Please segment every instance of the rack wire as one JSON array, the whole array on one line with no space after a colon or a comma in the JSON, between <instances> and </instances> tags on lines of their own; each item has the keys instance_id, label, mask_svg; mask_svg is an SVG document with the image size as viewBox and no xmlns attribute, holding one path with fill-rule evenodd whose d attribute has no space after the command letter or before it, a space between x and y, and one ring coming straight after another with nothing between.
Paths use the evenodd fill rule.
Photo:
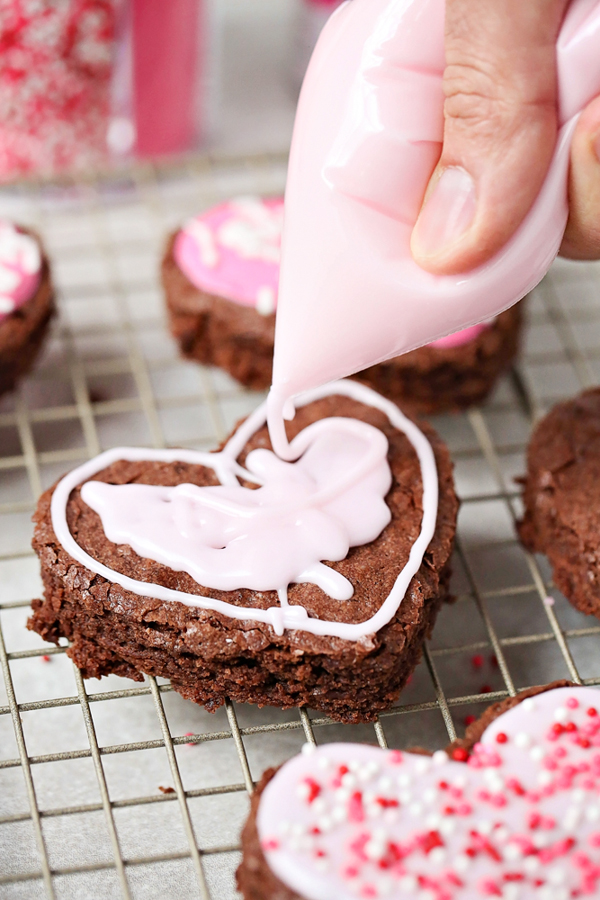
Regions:
<instances>
[{"instance_id":1,"label":"rack wire","mask_svg":"<svg viewBox=\"0 0 600 900\"><path fill-rule=\"evenodd\" d=\"M397 704L373 726L342 726L307 709L283 711L230 703L213 715L179 697L165 680L149 678L140 686L115 676L86 683L65 655L65 646L51 647L24 628L31 598L41 594L38 564L30 549L30 518L38 494L69 468L115 444L211 448L261 399L222 374L180 360L165 328L156 270L166 232L204 207L236 193L279 193L286 179L284 158L263 157L243 160L197 159L169 171L146 167L77 184L17 186L0 192L0 213L40 229L52 258L61 312L42 360L17 393L0 401L0 659L5 684L0 690L0 896L7 898L194 898L226 900L235 896L234 872L239 859L239 831L248 809L248 797L265 767L286 760L307 741L362 740L385 746L442 746L487 704L530 685L564 677L586 684L600 684L599 624L575 611L552 586L545 560L528 555L516 540L514 525L522 507L514 477L524 471L524 453L532 423L556 401L598 381L600 358L599 266L559 262L528 301L529 321L522 359L483 408L433 421L452 451L462 503L453 578L456 602L443 609L420 666Z\"/></svg>"}]
</instances>

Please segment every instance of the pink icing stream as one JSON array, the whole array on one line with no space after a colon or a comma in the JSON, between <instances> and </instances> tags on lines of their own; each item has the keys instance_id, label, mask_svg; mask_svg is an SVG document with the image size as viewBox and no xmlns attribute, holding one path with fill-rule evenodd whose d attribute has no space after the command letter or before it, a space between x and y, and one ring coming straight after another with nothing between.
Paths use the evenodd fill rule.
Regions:
<instances>
[{"instance_id":1,"label":"pink icing stream","mask_svg":"<svg viewBox=\"0 0 600 900\"><path fill-rule=\"evenodd\" d=\"M331 395L344 395L383 412L394 427L406 434L420 461L423 487L423 515L420 533L413 545L408 560L380 609L366 621L354 624L309 618L304 607L288 604L287 590L290 583L311 582L342 603L354 594L351 583L321 561L345 559L350 547L374 541L391 519L385 499L391 480L387 457L387 441L382 432L366 423L347 418L329 418L311 424L285 446L288 463L263 448L249 453L245 469L235 461L253 434L266 422L266 403L248 418L218 454L182 450L164 451L124 448L107 451L64 477L54 491L51 507L53 527L60 544L75 559L94 572L136 594L212 610L237 619L266 622L280 635L287 628L297 628L317 634L357 640L382 628L394 616L433 536L437 517L438 487L436 466L432 448L420 430L391 403L367 387L353 382L336 382L301 397L300 406ZM222 591L241 588L278 592L279 605L263 611L131 579L94 560L76 543L67 525L66 508L71 491L83 482L82 498L98 513L110 541L130 544L138 554L187 573L199 583ZM91 480L96 473L119 459L181 461L212 468L222 484L203 488L187 484L174 488L139 485L109 485ZM240 478L261 485L255 491L242 487Z\"/></svg>"},{"instance_id":2,"label":"pink icing stream","mask_svg":"<svg viewBox=\"0 0 600 900\"><path fill-rule=\"evenodd\" d=\"M430 757L354 744L305 745L306 752L284 764L264 790L257 814L258 833L270 869L290 888L307 900L354 900L358 898L389 898L395 900L476 900L490 896L512 900L569 900L573 897L597 897L600 893L600 693L591 687L559 688L526 700L493 721L465 765L439 751Z\"/></svg>"},{"instance_id":3,"label":"pink icing stream","mask_svg":"<svg viewBox=\"0 0 600 900\"><path fill-rule=\"evenodd\" d=\"M26 302L34 295L40 283L41 255L37 240L21 232L11 223L5 220L0 220L0 322Z\"/></svg>"}]
</instances>

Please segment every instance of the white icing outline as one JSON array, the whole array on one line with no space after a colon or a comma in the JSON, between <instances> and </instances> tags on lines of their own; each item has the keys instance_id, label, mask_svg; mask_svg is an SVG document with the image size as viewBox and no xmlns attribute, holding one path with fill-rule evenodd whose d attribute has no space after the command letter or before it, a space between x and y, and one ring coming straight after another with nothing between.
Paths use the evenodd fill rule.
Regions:
<instances>
[{"instance_id":1,"label":"white icing outline","mask_svg":"<svg viewBox=\"0 0 600 900\"><path fill-rule=\"evenodd\" d=\"M234 619L269 623L278 634L285 628L304 630L317 635L356 640L378 631L391 620L399 608L411 580L418 570L435 530L438 506L438 482L436 462L431 445L419 428L402 414L396 405L362 384L346 380L333 382L308 392L295 399L295 407L301 407L328 396L337 395L347 396L384 413L392 425L407 437L418 457L421 471L423 516L419 535L411 549L407 563L399 574L390 593L374 616L360 623L346 623L310 618L303 606L278 606L263 610L252 607L238 607L224 601L171 589L130 578L96 561L78 545L69 530L66 516L67 504L72 490L117 460L140 461L183 462L212 468L222 484L236 484L236 475L255 482L236 460L252 435L266 423L267 403L261 404L233 435L219 454L187 450L154 450L139 448L115 448L103 453L69 473L59 482L52 496L51 507L52 524L58 541L69 555L93 572L135 594L169 602L180 602L188 606L218 612Z\"/></svg>"}]
</instances>

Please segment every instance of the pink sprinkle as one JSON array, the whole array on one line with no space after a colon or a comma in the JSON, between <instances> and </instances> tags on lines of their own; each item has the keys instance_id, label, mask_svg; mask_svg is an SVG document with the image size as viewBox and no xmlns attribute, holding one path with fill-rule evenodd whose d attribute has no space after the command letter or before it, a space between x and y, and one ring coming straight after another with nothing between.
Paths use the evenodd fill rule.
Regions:
<instances>
[{"instance_id":1,"label":"pink sprinkle","mask_svg":"<svg viewBox=\"0 0 600 900\"><path fill-rule=\"evenodd\" d=\"M589 835L589 844L593 847L600 847L600 832L595 832Z\"/></svg>"},{"instance_id":2,"label":"pink sprinkle","mask_svg":"<svg viewBox=\"0 0 600 900\"><path fill-rule=\"evenodd\" d=\"M566 706L571 709L575 709L578 708L579 704L578 700L574 697L569 697L566 702Z\"/></svg>"},{"instance_id":3,"label":"pink sprinkle","mask_svg":"<svg viewBox=\"0 0 600 900\"><path fill-rule=\"evenodd\" d=\"M277 839L267 839L261 842L262 849L266 851L273 850L277 850L279 847L279 843Z\"/></svg>"},{"instance_id":4,"label":"pink sprinkle","mask_svg":"<svg viewBox=\"0 0 600 900\"><path fill-rule=\"evenodd\" d=\"M188 747L192 747L196 745L195 744L194 742L188 742L187 745ZM184 735L188 737L193 736L194 733L192 732L188 732Z\"/></svg>"},{"instance_id":5,"label":"pink sprinkle","mask_svg":"<svg viewBox=\"0 0 600 900\"><path fill-rule=\"evenodd\" d=\"M364 811L362 801L362 793L357 791L350 797L348 808L348 816L350 821L357 822L362 822L364 819Z\"/></svg>"},{"instance_id":6,"label":"pink sprinkle","mask_svg":"<svg viewBox=\"0 0 600 900\"><path fill-rule=\"evenodd\" d=\"M40 660L44 663L50 663L51 661L51 657L47 655L43 655Z\"/></svg>"},{"instance_id":7,"label":"pink sprinkle","mask_svg":"<svg viewBox=\"0 0 600 900\"><path fill-rule=\"evenodd\" d=\"M549 596L546 596L543 601L544 605L548 607L551 607L555 605L555 601L553 597Z\"/></svg>"},{"instance_id":8,"label":"pink sprinkle","mask_svg":"<svg viewBox=\"0 0 600 900\"><path fill-rule=\"evenodd\" d=\"M389 761L394 765L398 765L402 763L403 759L403 755L401 751L397 750L392 750L389 755Z\"/></svg>"}]
</instances>

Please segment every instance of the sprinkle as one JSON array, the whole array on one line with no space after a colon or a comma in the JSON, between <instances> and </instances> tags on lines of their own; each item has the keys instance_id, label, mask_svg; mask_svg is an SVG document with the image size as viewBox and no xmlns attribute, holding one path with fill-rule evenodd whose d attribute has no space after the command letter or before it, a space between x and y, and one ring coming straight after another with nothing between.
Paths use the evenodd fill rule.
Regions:
<instances>
[{"instance_id":1,"label":"sprinkle","mask_svg":"<svg viewBox=\"0 0 600 900\"><path fill-rule=\"evenodd\" d=\"M492 688L489 684L485 684L480 687L479 692L481 694L485 694L490 693L492 692Z\"/></svg>"},{"instance_id":2,"label":"sprinkle","mask_svg":"<svg viewBox=\"0 0 600 900\"><path fill-rule=\"evenodd\" d=\"M569 697L566 702L566 706L570 709L574 709L578 708L579 704L578 700L574 697Z\"/></svg>"},{"instance_id":3,"label":"sprinkle","mask_svg":"<svg viewBox=\"0 0 600 900\"><path fill-rule=\"evenodd\" d=\"M506 744L508 740L508 736L503 732L501 732L496 735L496 742L500 744Z\"/></svg>"},{"instance_id":4,"label":"sprinkle","mask_svg":"<svg viewBox=\"0 0 600 900\"><path fill-rule=\"evenodd\" d=\"M301 750L302 754L308 756L313 754L316 750L316 746L311 743L307 742L302 745Z\"/></svg>"},{"instance_id":5,"label":"sprinkle","mask_svg":"<svg viewBox=\"0 0 600 900\"><path fill-rule=\"evenodd\" d=\"M187 745L189 747L193 747L195 746L195 742L187 742L186 746ZM195 736L194 735L194 733L192 732L188 732L184 735L187 737Z\"/></svg>"},{"instance_id":6,"label":"sprinkle","mask_svg":"<svg viewBox=\"0 0 600 900\"><path fill-rule=\"evenodd\" d=\"M555 605L555 601L553 597L551 596L546 596L543 600L543 604L548 607L551 607Z\"/></svg>"},{"instance_id":7,"label":"sprinkle","mask_svg":"<svg viewBox=\"0 0 600 900\"><path fill-rule=\"evenodd\" d=\"M51 657L47 655L43 655L40 660L44 663L50 663L51 661Z\"/></svg>"},{"instance_id":8,"label":"sprinkle","mask_svg":"<svg viewBox=\"0 0 600 900\"><path fill-rule=\"evenodd\" d=\"M469 757L467 750L461 747L457 747L452 752L452 759L459 762L465 762Z\"/></svg>"},{"instance_id":9,"label":"sprinkle","mask_svg":"<svg viewBox=\"0 0 600 900\"><path fill-rule=\"evenodd\" d=\"M465 715L464 723L466 727L467 727L476 721L476 717L474 715L470 714L466 716Z\"/></svg>"},{"instance_id":10,"label":"sprinkle","mask_svg":"<svg viewBox=\"0 0 600 900\"><path fill-rule=\"evenodd\" d=\"M471 661L473 668L478 669L482 668L484 664L484 656L480 654L476 654L472 656Z\"/></svg>"}]
</instances>

